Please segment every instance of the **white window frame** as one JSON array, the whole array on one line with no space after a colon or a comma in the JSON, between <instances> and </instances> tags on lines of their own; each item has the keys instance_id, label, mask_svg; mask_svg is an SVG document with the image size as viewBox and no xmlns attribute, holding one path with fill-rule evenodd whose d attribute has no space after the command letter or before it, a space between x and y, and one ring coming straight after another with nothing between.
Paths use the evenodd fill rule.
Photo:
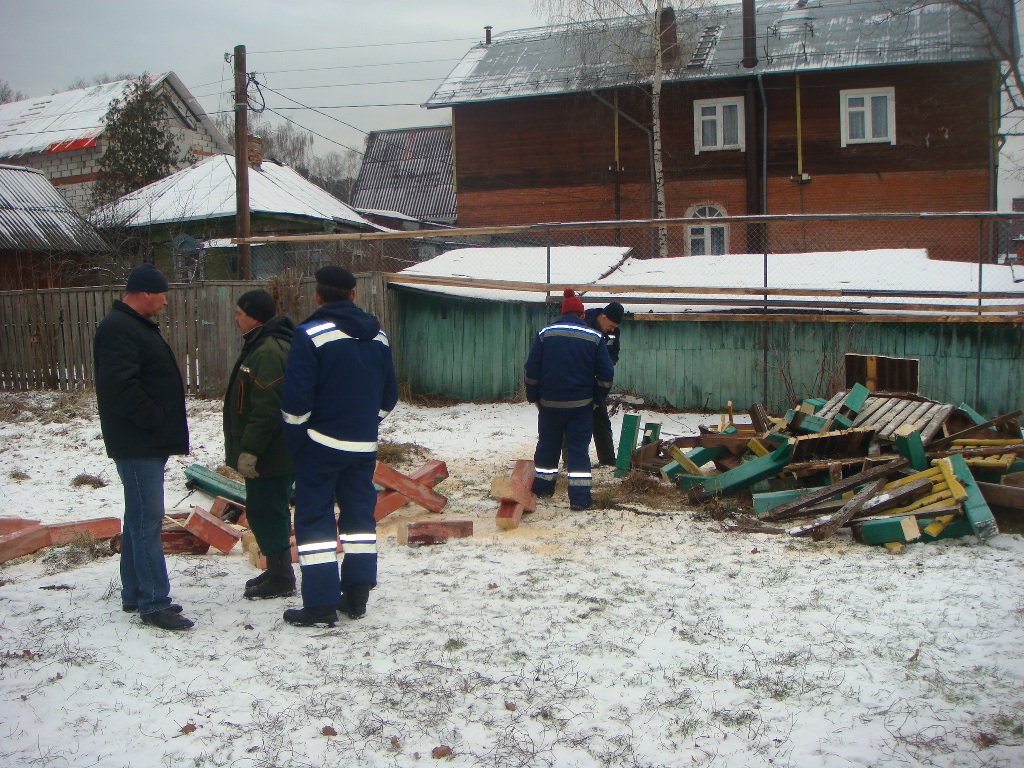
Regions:
<instances>
[{"instance_id":1,"label":"white window frame","mask_svg":"<svg viewBox=\"0 0 1024 768\"><path fill-rule=\"evenodd\" d=\"M880 88L840 90L841 130L841 147L850 145L880 143L896 144L895 106L895 87L884 87ZM886 96L886 116L888 132L885 136L866 135L862 138L850 138L850 121L853 114L863 112L865 130L871 132L873 124L873 107L872 98ZM863 106L850 107L850 99L864 99Z\"/></svg>"},{"instance_id":2,"label":"white window frame","mask_svg":"<svg viewBox=\"0 0 1024 768\"><path fill-rule=\"evenodd\" d=\"M723 254L729 253L729 228L727 224L712 224L714 219L726 216L726 210L721 206L714 203L702 203L691 208L687 214L687 218L708 218L708 225L689 224L686 228L687 237L686 242L686 255L720 255L711 253L712 229L721 229L723 233ZM701 237L704 242L704 254L693 254L692 242L695 237ZM705 230L698 235L694 230L698 229Z\"/></svg>"},{"instance_id":3,"label":"white window frame","mask_svg":"<svg viewBox=\"0 0 1024 768\"><path fill-rule=\"evenodd\" d=\"M745 151L745 129L743 97L738 97L694 100L694 142L695 154L711 151ZM736 107L737 115L737 142L728 144L724 143L723 121L722 117L723 109L726 105ZM706 117L715 121L717 142L712 145L703 145L703 122ZM715 114L711 116L702 115L703 109L715 109Z\"/></svg>"}]
</instances>

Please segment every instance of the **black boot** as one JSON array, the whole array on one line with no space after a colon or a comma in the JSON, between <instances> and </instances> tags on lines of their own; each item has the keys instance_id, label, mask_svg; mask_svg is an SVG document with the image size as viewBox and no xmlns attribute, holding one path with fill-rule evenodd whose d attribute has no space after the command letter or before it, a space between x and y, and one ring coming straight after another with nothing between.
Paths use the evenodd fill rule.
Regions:
<instances>
[{"instance_id":1,"label":"black boot","mask_svg":"<svg viewBox=\"0 0 1024 768\"><path fill-rule=\"evenodd\" d=\"M349 586L342 595L339 605L339 610L344 613L351 619L360 619L366 615L366 607L370 590L369 584L358 584Z\"/></svg>"},{"instance_id":2,"label":"black boot","mask_svg":"<svg viewBox=\"0 0 1024 768\"><path fill-rule=\"evenodd\" d=\"M256 576L247 580L245 583L246 590L261 584L267 580L270 576L269 571L265 570Z\"/></svg>"},{"instance_id":3,"label":"black boot","mask_svg":"<svg viewBox=\"0 0 1024 768\"><path fill-rule=\"evenodd\" d=\"M291 553L290 549L267 556L267 578L263 581L245 589L244 596L249 599L262 599L292 596L296 591L296 580L291 560Z\"/></svg>"},{"instance_id":4,"label":"black boot","mask_svg":"<svg viewBox=\"0 0 1024 768\"><path fill-rule=\"evenodd\" d=\"M287 609L283 615L284 622L298 626L309 626L324 625L331 628L337 623L337 611L333 608L328 607L310 608L303 607L299 609Z\"/></svg>"}]
</instances>

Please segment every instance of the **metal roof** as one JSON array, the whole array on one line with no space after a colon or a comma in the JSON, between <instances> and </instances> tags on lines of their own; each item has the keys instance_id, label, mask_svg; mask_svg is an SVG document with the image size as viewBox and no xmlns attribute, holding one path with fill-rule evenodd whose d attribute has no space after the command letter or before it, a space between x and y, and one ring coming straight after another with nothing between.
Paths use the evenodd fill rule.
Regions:
<instances>
[{"instance_id":1,"label":"metal roof","mask_svg":"<svg viewBox=\"0 0 1024 768\"><path fill-rule=\"evenodd\" d=\"M369 134L352 201L354 207L368 210L393 211L425 221L451 223L456 220L456 201L453 178L451 126L432 126L424 127L373 131Z\"/></svg>"},{"instance_id":2,"label":"metal roof","mask_svg":"<svg viewBox=\"0 0 1024 768\"><path fill-rule=\"evenodd\" d=\"M89 214L89 219L99 225L115 221L121 226L135 227L236 216L235 158L230 155L216 155L139 189ZM358 229L379 231L381 228L369 222L344 203L286 166L265 159L260 168L249 168L250 212L304 217L321 221L328 221Z\"/></svg>"},{"instance_id":3,"label":"metal roof","mask_svg":"<svg viewBox=\"0 0 1024 768\"><path fill-rule=\"evenodd\" d=\"M42 251L47 252L104 252L110 249L89 223L82 218L56 190L45 176L37 170L16 166L0 165L0 250Z\"/></svg>"},{"instance_id":4,"label":"metal roof","mask_svg":"<svg viewBox=\"0 0 1024 768\"><path fill-rule=\"evenodd\" d=\"M999 60L982 25L949 2L902 2L898 0L775 0L755 4L757 66L743 68L742 3L721 4L675 11L680 55L663 73L666 83L798 71L909 64ZM491 44L479 44L471 49L424 105L433 108L468 103L615 88L650 81L648 71L641 72L629 60L647 60L643 53L650 38L635 19L623 18L600 22L584 22L508 32L493 36ZM980 5L999 21L1005 47L1017 54L1016 20L1011 0L982 0Z\"/></svg>"},{"instance_id":5,"label":"metal roof","mask_svg":"<svg viewBox=\"0 0 1024 768\"><path fill-rule=\"evenodd\" d=\"M118 81L64 92L45 97L29 99L0 105L0 158L11 158L33 153L54 153L93 146L105 129L104 118L113 101L122 97L131 80ZM196 120L204 126L223 152L231 149L223 134L212 122L175 73L169 72L151 78L154 89L166 83L179 100L168 99L168 109L186 124Z\"/></svg>"}]
</instances>

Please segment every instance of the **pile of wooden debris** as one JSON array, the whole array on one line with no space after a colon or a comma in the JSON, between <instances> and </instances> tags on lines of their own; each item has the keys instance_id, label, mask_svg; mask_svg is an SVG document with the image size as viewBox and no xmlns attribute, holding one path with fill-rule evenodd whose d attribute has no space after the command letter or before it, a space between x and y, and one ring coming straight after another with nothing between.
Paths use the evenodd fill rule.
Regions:
<instances>
[{"instance_id":1,"label":"pile of wooden debris","mask_svg":"<svg viewBox=\"0 0 1024 768\"><path fill-rule=\"evenodd\" d=\"M745 491L752 493L753 516L740 516L730 529L822 538L848 527L859 541L898 549L907 542L930 541L973 534L983 541L999 531L989 505L1024 510L1024 440L1019 422L1022 410L986 419L965 404L954 405L907 393L873 392L858 382L828 399L807 399L782 416L770 416L761 403L749 409L750 423L736 423L731 408L717 429L701 427L699 434L662 440L658 423L648 423L641 432L638 415L624 414L616 475L639 471L656 474L685 491L692 502L700 502Z\"/></svg>"}]
</instances>

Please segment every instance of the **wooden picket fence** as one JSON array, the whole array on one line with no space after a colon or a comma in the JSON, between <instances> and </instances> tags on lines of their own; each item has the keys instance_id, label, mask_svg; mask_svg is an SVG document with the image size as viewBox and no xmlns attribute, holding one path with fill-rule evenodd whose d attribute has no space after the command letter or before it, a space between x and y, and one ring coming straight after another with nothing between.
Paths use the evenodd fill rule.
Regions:
<instances>
[{"instance_id":1,"label":"wooden picket fence","mask_svg":"<svg viewBox=\"0 0 1024 768\"><path fill-rule=\"evenodd\" d=\"M91 389L94 383L92 341L97 325L123 293L122 287L102 287L0 292L0 391ZM217 398L224 393L230 371L242 345L233 317L238 296L250 289L268 287L263 282L213 281L187 284L172 284L168 293L168 306L158 318L165 338L173 349L189 395ZM382 273L357 274L357 304L377 316L388 331L386 285ZM299 322L315 309L314 280L306 278L297 281L291 294L279 301L279 310Z\"/></svg>"}]
</instances>

